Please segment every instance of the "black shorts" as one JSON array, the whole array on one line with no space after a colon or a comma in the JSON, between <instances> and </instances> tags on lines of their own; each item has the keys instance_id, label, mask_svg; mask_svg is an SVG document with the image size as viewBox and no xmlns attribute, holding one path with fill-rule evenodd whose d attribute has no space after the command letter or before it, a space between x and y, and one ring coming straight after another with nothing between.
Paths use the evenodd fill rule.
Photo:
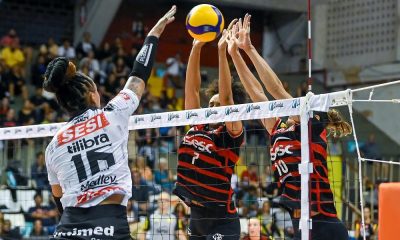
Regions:
<instances>
[{"instance_id":1,"label":"black shorts","mask_svg":"<svg viewBox=\"0 0 400 240\"><path fill-rule=\"evenodd\" d=\"M189 240L200 240L204 239L209 240L240 240L240 222L237 213L233 214L228 213L224 214L216 213L212 211L202 207L191 207L191 213L189 226L188 230Z\"/></svg>"},{"instance_id":2,"label":"black shorts","mask_svg":"<svg viewBox=\"0 0 400 240\"><path fill-rule=\"evenodd\" d=\"M65 208L59 224L57 227L52 239L57 240L69 239L84 240L108 240L112 239L129 240L131 239L127 217L126 207L119 205L100 205L98 206L86 208L69 207Z\"/></svg>"},{"instance_id":3,"label":"black shorts","mask_svg":"<svg viewBox=\"0 0 400 240\"><path fill-rule=\"evenodd\" d=\"M318 215L312 217L312 223L311 238L309 239L316 240L348 240L348 231L343 222L336 218L328 217L319 213ZM294 240L301 240L301 233L299 230L299 219L292 219L293 227L295 231L295 235Z\"/></svg>"}]
</instances>

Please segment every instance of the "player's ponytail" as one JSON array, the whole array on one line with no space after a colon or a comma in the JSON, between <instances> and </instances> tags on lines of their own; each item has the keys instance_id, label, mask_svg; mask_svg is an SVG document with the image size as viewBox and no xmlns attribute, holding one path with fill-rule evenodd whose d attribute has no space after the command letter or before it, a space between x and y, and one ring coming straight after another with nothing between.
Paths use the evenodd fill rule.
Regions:
<instances>
[{"instance_id":1,"label":"player's ponytail","mask_svg":"<svg viewBox=\"0 0 400 240\"><path fill-rule=\"evenodd\" d=\"M351 125L347 122L343 120L343 118L340 113L340 112L334 109L330 109L327 114L328 120L328 122L326 128L332 132L334 137L343 137L348 135L352 133L352 129Z\"/></svg>"},{"instance_id":2,"label":"player's ponytail","mask_svg":"<svg viewBox=\"0 0 400 240\"><path fill-rule=\"evenodd\" d=\"M95 84L93 80L84 74L77 72L74 64L64 57L59 57L52 60L47 67L44 77L43 88L49 92L55 93L58 102L70 115L80 111L87 109L89 106L88 93L91 91L95 91Z\"/></svg>"}]
</instances>

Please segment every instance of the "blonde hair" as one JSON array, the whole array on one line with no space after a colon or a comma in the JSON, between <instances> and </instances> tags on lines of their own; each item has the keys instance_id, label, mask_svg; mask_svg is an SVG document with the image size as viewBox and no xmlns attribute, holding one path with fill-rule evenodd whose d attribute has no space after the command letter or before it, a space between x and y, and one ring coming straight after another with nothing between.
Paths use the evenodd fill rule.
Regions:
<instances>
[{"instance_id":1,"label":"blonde hair","mask_svg":"<svg viewBox=\"0 0 400 240\"><path fill-rule=\"evenodd\" d=\"M348 135L352 133L352 128L350 124L348 122L344 121L342 116L338 110L334 109L330 109L327 113L328 118L328 122L326 128L332 132L334 137L343 137Z\"/></svg>"}]
</instances>

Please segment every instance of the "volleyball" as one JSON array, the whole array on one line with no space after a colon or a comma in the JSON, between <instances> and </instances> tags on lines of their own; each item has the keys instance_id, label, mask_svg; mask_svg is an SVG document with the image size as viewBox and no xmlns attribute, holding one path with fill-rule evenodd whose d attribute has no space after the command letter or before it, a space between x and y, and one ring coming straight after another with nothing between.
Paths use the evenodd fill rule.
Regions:
<instances>
[{"instance_id":1,"label":"volleyball","mask_svg":"<svg viewBox=\"0 0 400 240\"><path fill-rule=\"evenodd\" d=\"M212 5L208 4L201 4L196 6L191 10L187 16L186 21L186 27L189 33L193 38L202 42L208 42L212 41L217 38L222 31L224 27L224 19L222 14L219 9Z\"/></svg>"}]
</instances>

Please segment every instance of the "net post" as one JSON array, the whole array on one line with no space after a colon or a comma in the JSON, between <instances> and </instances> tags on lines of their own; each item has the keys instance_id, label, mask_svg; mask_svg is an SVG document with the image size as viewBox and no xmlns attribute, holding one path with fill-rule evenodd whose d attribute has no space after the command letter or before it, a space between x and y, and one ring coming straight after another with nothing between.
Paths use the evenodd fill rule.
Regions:
<instances>
[{"instance_id":1,"label":"net post","mask_svg":"<svg viewBox=\"0 0 400 240\"><path fill-rule=\"evenodd\" d=\"M299 172L301 176L301 214L299 227L301 231L301 240L309 240L309 231L312 227L312 221L310 217L309 192L309 185L310 173L312 173L313 167L310 161L309 135L309 121L311 112L310 107L310 100L313 95L310 91L305 97L301 98L300 103L300 116L301 138L301 162L299 165Z\"/></svg>"}]
</instances>

